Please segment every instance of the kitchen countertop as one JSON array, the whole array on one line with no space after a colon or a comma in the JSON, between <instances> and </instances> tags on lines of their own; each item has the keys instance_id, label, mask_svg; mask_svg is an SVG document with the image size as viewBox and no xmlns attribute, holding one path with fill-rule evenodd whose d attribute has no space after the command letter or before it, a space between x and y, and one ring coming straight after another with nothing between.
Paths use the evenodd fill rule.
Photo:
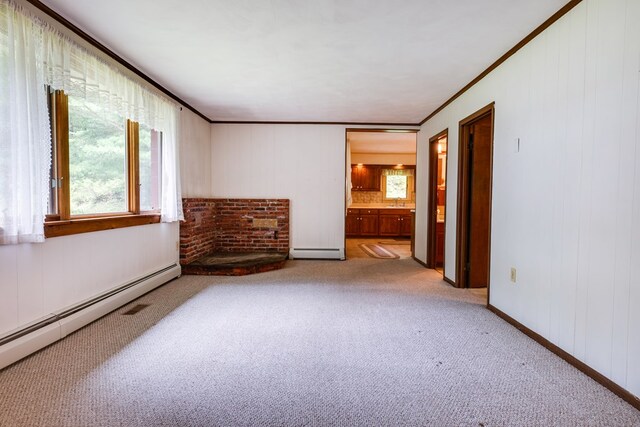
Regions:
<instances>
[{"instance_id":1,"label":"kitchen countertop","mask_svg":"<svg viewBox=\"0 0 640 427\"><path fill-rule=\"evenodd\" d=\"M358 203L354 203L347 208L352 209L415 209L415 204L407 204L404 206L400 205L396 206L392 206L391 207L392 203L384 204L372 204Z\"/></svg>"}]
</instances>

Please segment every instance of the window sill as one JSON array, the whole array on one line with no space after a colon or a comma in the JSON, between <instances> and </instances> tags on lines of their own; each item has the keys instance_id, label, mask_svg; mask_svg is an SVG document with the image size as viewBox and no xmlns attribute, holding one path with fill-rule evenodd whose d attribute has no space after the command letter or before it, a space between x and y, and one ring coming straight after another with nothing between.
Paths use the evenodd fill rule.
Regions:
<instances>
[{"instance_id":1,"label":"window sill","mask_svg":"<svg viewBox=\"0 0 640 427\"><path fill-rule=\"evenodd\" d=\"M382 200L384 204L385 203L395 203L396 201L399 203L410 203L414 201L410 198L384 198L384 196Z\"/></svg>"},{"instance_id":2,"label":"window sill","mask_svg":"<svg viewBox=\"0 0 640 427\"><path fill-rule=\"evenodd\" d=\"M44 224L46 238L56 237L98 231L143 225L156 223L160 223L160 215L155 213L153 214L129 215L87 218L76 218L68 220L49 221Z\"/></svg>"}]
</instances>

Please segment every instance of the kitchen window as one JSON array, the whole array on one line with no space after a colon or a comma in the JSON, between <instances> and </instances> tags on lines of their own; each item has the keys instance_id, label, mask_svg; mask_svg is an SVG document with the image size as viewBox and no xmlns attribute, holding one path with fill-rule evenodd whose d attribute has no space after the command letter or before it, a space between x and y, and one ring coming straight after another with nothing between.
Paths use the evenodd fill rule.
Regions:
<instances>
[{"instance_id":1,"label":"kitchen window","mask_svg":"<svg viewBox=\"0 0 640 427\"><path fill-rule=\"evenodd\" d=\"M414 186L414 181L413 170L409 169L383 169L382 172L383 196L384 200L402 200L406 201L412 199L412 194Z\"/></svg>"}]
</instances>

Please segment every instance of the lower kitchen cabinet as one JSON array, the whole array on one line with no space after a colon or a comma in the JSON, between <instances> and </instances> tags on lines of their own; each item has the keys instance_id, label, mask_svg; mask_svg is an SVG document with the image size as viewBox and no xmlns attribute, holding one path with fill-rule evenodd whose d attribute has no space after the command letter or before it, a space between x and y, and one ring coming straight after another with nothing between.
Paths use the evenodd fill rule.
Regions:
<instances>
[{"instance_id":1,"label":"lower kitchen cabinet","mask_svg":"<svg viewBox=\"0 0 640 427\"><path fill-rule=\"evenodd\" d=\"M347 237L387 236L399 236L408 237L412 236L413 232L410 209L348 209L346 219L346 233Z\"/></svg>"},{"instance_id":2,"label":"lower kitchen cabinet","mask_svg":"<svg viewBox=\"0 0 640 427\"><path fill-rule=\"evenodd\" d=\"M365 236L374 236L378 235L378 215L366 214L360 214L360 235Z\"/></svg>"},{"instance_id":3,"label":"lower kitchen cabinet","mask_svg":"<svg viewBox=\"0 0 640 427\"><path fill-rule=\"evenodd\" d=\"M363 236L378 236L378 218L377 210L373 209L348 209L346 219L346 235L350 237Z\"/></svg>"},{"instance_id":4,"label":"lower kitchen cabinet","mask_svg":"<svg viewBox=\"0 0 640 427\"><path fill-rule=\"evenodd\" d=\"M380 215L379 225L379 234L382 236L400 236L400 225L399 216L395 215Z\"/></svg>"},{"instance_id":5,"label":"lower kitchen cabinet","mask_svg":"<svg viewBox=\"0 0 640 427\"><path fill-rule=\"evenodd\" d=\"M404 236L408 237L412 235L412 230L410 210L408 209L389 209L385 210L380 210L379 215L379 223L378 234L381 236Z\"/></svg>"},{"instance_id":6,"label":"lower kitchen cabinet","mask_svg":"<svg viewBox=\"0 0 640 427\"><path fill-rule=\"evenodd\" d=\"M359 214L355 214L347 213L346 220L346 234L348 237L359 236Z\"/></svg>"},{"instance_id":7,"label":"lower kitchen cabinet","mask_svg":"<svg viewBox=\"0 0 640 427\"><path fill-rule=\"evenodd\" d=\"M412 226L411 215L402 215L400 218L400 236L404 236L408 237L412 235Z\"/></svg>"}]
</instances>

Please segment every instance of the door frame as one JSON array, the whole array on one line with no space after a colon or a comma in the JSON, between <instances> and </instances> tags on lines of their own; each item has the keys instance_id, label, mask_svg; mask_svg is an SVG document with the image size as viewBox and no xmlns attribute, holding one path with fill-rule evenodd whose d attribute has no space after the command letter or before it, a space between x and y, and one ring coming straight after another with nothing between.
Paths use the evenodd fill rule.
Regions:
<instances>
[{"instance_id":1,"label":"door frame","mask_svg":"<svg viewBox=\"0 0 640 427\"><path fill-rule=\"evenodd\" d=\"M468 227L468 218L469 214L468 203L468 171L469 167L468 163L469 159L467 146L469 141L469 128L476 121L487 116L491 116L491 140L490 161L489 180L490 184L489 195L489 215L490 219L489 228L489 258L488 273L490 278L491 246L492 191L493 189L493 162L494 140L495 114L495 101L476 111L459 122L458 169L457 214L456 241L456 287L463 288L467 287L464 265L463 261L467 255ZM487 284L487 306L489 302L490 281Z\"/></svg>"},{"instance_id":2,"label":"door frame","mask_svg":"<svg viewBox=\"0 0 640 427\"><path fill-rule=\"evenodd\" d=\"M428 188L428 200L427 207L428 211L427 220L427 267L435 270L436 264L435 260L436 244L436 237L435 237L437 217L435 213L437 202L437 174L438 164L437 141L444 137L447 137L447 145L449 145L448 132L448 128L429 138L429 165ZM445 212L445 220L444 224L446 236L446 209ZM443 255L443 277L444 275L444 257ZM445 186L445 202L446 200L446 188ZM449 157L447 154L447 167Z\"/></svg>"},{"instance_id":3,"label":"door frame","mask_svg":"<svg viewBox=\"0 0 640 427\"><path fill-rule=\"evenodd\" d=\"M416 134L416 155L417 157L418 146L417 133L421 130L414 128L415 129L407 128L406 129L400 128L365 128L367 127L352 128L346 126L344 135L344 165L345 169L344 176L344 204L343 208L344 221L343 225L344 229L344 260L347 260L347 247L346 224L347 202L348 198L347 191L347 173L351 174L350 165L347 165L347 141L349 132L374 132L397 133L412 133ZM417 175L414 176L414 192L417 182ZM414 174L417 174L417 160L416 163L416 168ZM415 234L415 229L411 232Z\"/></svg>"}]
</instances>

